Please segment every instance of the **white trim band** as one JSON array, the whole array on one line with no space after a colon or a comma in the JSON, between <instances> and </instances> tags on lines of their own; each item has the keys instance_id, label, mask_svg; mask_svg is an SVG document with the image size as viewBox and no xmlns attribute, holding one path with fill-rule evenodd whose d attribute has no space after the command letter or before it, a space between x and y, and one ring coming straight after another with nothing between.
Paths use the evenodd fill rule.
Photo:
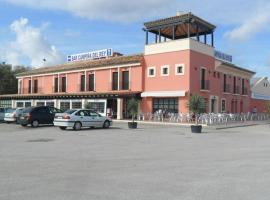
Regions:
<instances>
[{"instance_id":1,"label":"white trim band","mask_svg":"<svg viewBox=\"0 0 270 200\"><path fill-rule=\"evenodd\" d=\"M152 92L143 92L141 95L141 97L185 97L186 93L186 91L154 91Z\"/></svg>"}]
</instances>

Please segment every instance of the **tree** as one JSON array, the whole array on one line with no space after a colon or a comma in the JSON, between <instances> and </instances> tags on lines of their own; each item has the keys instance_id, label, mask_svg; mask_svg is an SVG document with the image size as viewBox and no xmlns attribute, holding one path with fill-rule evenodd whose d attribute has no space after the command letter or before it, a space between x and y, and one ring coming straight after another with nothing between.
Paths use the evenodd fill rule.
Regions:
<instances>
[{"instance_id":1,"label":"tree","mask_svg":"<svg viewBox=\"0 0 270 200\"><path fill-rule=\"evenodd\" d=\"M29 70L29 68L22 66L20 66L12 67L12 65L1 63L0 66L0 95L7 94L16 94L18 90L18 82L16 78L16 74Z\"/></svg>"},{"instance_id":2,"label":"tree","mask_svg":"<svg viewBox=\"0 0 270 200\"><path fill-rule=\"evenodd\" d=\"M128 101L127 108L127 110L130 116L131 114L132 118L132 123L134 123L135 117L138 113L138 109L139 101L137 99L133 98L132 99Z\"/></svg>"},{"instance_id":3,"label":"tree","mask_svg":"<svg viewBox=\"0 0 270 200\"><path fill-rule=\"evenodd\" d=\"M195 115L195 122L197 126L198 124L198 115L205 112L206 106L206 104L204 98L196 94L191 96L189 102L187 106L191 112Z\"/></svg>"}]
</instances>

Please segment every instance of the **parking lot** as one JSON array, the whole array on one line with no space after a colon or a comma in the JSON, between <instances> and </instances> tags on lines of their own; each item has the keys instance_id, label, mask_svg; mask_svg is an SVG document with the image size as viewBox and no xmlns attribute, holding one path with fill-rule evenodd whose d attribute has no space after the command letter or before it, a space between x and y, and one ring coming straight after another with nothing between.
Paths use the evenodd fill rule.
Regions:
<instances>
[{"instance_id":1,"label":"parking lot","mask_svg":"<svg viewBox=\"0 0 270 200\"><path fill-rule=\"evenodd\" d=\"M0 124L0 200L46 200L50 199L65 200L83 199L100 200L125 200L129 199L144 200L173 200L196 200L200 199L211 200L235 199L240 200L269 199L270 193L269 187L270 183L270 125L263 125L221 130L205 129L205 134L191 134L189 128L153 125L140 125L138 130L127 130L127 124L115 123L111 129L86 129L78 132L69 130L63 131L54 127L26 128L13 124Z\"/></svg>"}]
</instances>

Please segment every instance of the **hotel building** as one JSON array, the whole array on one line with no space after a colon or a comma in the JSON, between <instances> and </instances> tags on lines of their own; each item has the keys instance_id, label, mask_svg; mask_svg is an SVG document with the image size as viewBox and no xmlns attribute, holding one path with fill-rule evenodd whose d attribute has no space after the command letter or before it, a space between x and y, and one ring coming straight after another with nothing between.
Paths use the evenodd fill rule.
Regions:
<instances>
[{"instance_id":1,"label":"hotel building","mask_svg":"<svg viewBox=\"0 0 270 200\"><path fill-rule=\"evenodd\" d=\"M237 113L250 111L251 94L250 89L250 79L255 73L247 69L232 64L232 57L215 50L214 34L216 27L210 23L190 13L154 21L145 23L143 29L145 33L145 46L143 54L124 56L120 54L105 58L70 62L60 65L37 69L23 73L18 74L18 94L0 96L1 103L8 102L14 107L23 107L41 105L49 105L63 109L82 108L86 102L90 103L91 107L104 115L111 114L118 119L127 118L127 103L130 98L134 97L140 100L140 113L152 113L161 109L169 112L180 113L190 112L186 106L191 94L197 94L203 96L207 103L207 112L222 112Z\"/></svg>"}]
</instances>

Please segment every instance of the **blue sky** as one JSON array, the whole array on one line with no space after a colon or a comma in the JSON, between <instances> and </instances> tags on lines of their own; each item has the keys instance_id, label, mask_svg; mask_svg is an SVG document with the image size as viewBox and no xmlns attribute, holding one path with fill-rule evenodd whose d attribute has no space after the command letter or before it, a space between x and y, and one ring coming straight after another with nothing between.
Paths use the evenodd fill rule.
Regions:
<instances>
[{"instance_id":1,"label":"blue sky","mask_svg":"<svg viewBox=\"0 0 270 200\"><path fill-rule=\"evenodd\" d=\"M217 49L233 55L234 63L239 65L256 71L258 76L270 76L270 30L267 26L270 22L270 15L268 11L270 8L270 2L266 0L251 1L249 0L229 0L225 1L215 0L205 0L203 7L200 0L173 0L169 6L162 0L138 0L135 2L130 2L123 0L117 0L113 1L105 0L93 0L89 1L85 0L59 0L56 2L52 0L0 0L0 61L4 61L15 65L18 64L39 67L43 66L42 60L43 56L47 58L47 65L65 62L66 55L71 54L106 48L112 48L116 51L126 54L133 54L143 52L145 35L142 30L144 21L161 18L175 15L177 11L182 11L186 12L190 11L216 25L217 25L215 45Z\"/></svg>"}]
</instances>

